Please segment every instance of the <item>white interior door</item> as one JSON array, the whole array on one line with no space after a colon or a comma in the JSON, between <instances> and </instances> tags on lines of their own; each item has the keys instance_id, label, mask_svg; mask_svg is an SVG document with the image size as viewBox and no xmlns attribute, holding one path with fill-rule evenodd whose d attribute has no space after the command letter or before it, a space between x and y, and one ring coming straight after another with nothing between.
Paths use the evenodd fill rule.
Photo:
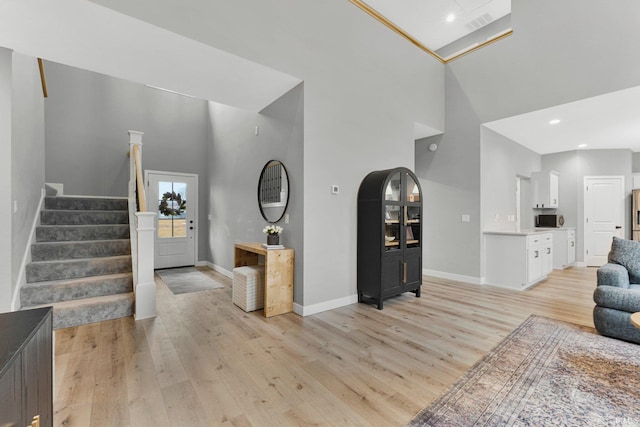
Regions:
<instances>
[{"instance_id":1,"label":"white interior door","mask_svg":"<svg viewBox=\"0 0 640 427\"><path fill-rule=\"evenodd\" d=\"M585 177L584 207L585 229L585 261L588 266L601 266L607 262L607 257L610 250L613 236L624 237L624 177L620 176L611 177Z\"/></svg>"},{"instance_id":2,"label":"white interior door","mask_svg":"<svg viewBox=\"0 0 640 427\"><path fill-rule=\"evenodd\" d=\"M151 171L146 171L147 194L149 201L149 209L156 208L156 217L155 248L154 265L156 269L195 265L197 213L197 187L198 175Z\"/></svg>"}]
</instances>

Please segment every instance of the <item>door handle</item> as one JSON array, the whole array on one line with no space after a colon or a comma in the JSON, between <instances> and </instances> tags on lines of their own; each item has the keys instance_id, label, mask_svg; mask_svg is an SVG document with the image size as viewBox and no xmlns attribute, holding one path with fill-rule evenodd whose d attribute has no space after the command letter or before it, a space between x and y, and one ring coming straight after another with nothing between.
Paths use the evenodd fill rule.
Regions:
<instances>
[{"instance_id":1,"label":"door handle","mask_svg":"<svg viewBox=\"0 0 640 427\"><path fill-rule=\"evenodd\" d=\"M407 263L405 262L403 262L403 283L406 283L407 281Z\"/></svg>"},{"instance_id":2,"label":"door handle","mask_svg":"<svg viewBox=\"0 0 640 427\"><path fill-rule=\"evenodd\" d=\"M619 226L615 226L615 229L620 229L623 227Z\"/></svg>"}]
</instances>

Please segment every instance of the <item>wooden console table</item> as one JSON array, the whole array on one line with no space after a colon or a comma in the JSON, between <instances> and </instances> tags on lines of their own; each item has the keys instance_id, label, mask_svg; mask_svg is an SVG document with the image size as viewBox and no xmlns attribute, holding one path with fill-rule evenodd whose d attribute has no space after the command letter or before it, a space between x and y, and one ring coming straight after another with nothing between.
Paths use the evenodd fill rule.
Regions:
<instances>
[{"instance_id":1,"label":"wooden console table","mask_svg":"<svg viewBox=\"0 0 640 427\"><path fill-rule=\"evenodd\" d=\"M235 263L234 267L239 267L253 265L258 265L258 255L264 256L265 262L264 317L269 317L293 311L294 250L290 248L266 250L261 243L235 243Z\"/></svg>"}]
</instances>

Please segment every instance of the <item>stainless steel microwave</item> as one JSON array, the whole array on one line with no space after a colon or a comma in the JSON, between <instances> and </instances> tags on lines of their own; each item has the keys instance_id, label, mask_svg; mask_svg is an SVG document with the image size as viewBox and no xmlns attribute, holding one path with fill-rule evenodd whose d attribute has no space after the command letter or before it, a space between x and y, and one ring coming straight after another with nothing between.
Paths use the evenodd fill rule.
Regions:
<instances>
[{"instance_id":1,"label":"stainless steel microwave","mask_svg":"<svg viewBox=\"0 0 640 427\"><path fill-rule=\"evenodd\" d=\"M559 228L564 225L564 218L562 215L554 214L541 214L536 217L536 227L540 227Z\"/></svg>"}]
</instances>

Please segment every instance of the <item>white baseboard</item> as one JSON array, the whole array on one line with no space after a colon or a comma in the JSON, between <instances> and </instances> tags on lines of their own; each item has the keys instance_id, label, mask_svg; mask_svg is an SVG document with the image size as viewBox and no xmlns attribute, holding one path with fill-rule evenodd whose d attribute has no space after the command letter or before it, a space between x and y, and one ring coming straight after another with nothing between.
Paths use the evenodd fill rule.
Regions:
<instances>
[{"instance_id":1,"label":"white baseboard","mask_svg":"<svg viewBox=\"0 0 640 427\"><path fill-rule=\"evenodd\" d=\"M41 196L35 215L30 232L28 243L25 249L15 285L11 306L11 310L15 311L21 308L20 300L19 296L22 285L26 282L25 276L26 266L31 260L31 251L30 253L31 246L35 241L35 236L36 228L40 223L40 212L41 212L46 194L44 187L41 191Z\"/></svg>"},{"instance_id":2,"label":"white baseboard","mask_svg":"<svg viewBox=\"0 0 640 427\"><path fill-rule=\"evenodd\" d=\"M204 263L200 265L206 266L212 269L213 270L218 272L232 279L233 277L233 272L226 269L210 262L206 261L202 261L198 263L199 266L201 262Z\"/></svg>"},{"instance_id":3,"label":"white baseboard","mask_svg":"<svg viewBox=\"0 0 640 427\"><path fill-rule=\"evenodd\" d=\"M576 261L573 265L573 266L578 267L587 267L587 266L586 262L582 261L580 262Z\"/></svg>"},{"instance_id":4,"label":"white baseboard","mask_svg":"<svg viewBox=\"0 0 640 427\"><path fill-rule=\"evenodd\" d=\"M308 316L352 304L357 303L357 294L352 295L336 299L320 303L307 306L303 306L294 302L294 312L299 315L303 316Z\"/></svg>"},{"instance_id":5,"label":"white baseboard","mask_svg":"<svg viewBox=\"0 0 640 427\"><path fill-rule=\"evenodd\" d=\"M456 281L466 283L480 285L485 284L485 278L479 277L470 276L462 275L440 271L427 269L423 269L423 275L426 275L448 280Z\"/></svg>"}]
</instances>

